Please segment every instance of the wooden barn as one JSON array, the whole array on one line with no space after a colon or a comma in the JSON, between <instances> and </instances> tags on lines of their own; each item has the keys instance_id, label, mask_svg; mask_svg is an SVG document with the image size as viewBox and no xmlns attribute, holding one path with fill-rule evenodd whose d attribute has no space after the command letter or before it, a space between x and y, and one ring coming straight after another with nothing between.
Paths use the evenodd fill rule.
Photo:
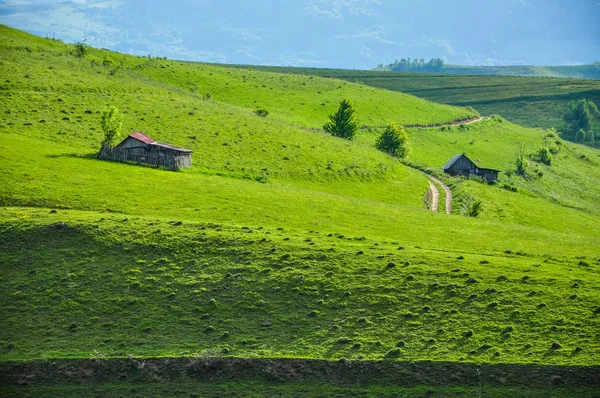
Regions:
<instances>
[{"instance_id":1,"label":"wooden barn","mask_svg":"<svg viewBox=\"0 0 600 398\"><path fill-rule=\"evenodd\" d=\"M143 164L158 168L163 167L175 171L193 166L192 165L192 150L156 141L148 136L140 132L133 132L114 148L102 148L100 155L101 158L122 162L134 162L137 164Z\"/></svg>"},{"instance_id":2,"label":"wooden barn","mask_svg":"<svg viewBox=\"0 0 600 398\"><path fill-rule=\"evenodd\" d=\"M463 176L467 178L471 176L478 176L482 177L488 181L497 181L499 170L480 167L472 161L464 154L457 154L442 167L445 173L455 176Z\"/></svg>"}]
</instances>

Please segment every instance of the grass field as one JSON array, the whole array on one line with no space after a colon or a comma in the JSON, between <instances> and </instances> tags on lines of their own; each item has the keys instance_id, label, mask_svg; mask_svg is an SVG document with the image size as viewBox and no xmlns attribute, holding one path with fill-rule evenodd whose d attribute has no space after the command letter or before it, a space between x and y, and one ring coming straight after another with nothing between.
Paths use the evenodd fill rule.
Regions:
<instances>
[{"instance_id":1,"label":"grass field","mask_svg":"<svg viewBox=\"0 0 600 398\"><path fill-rule=\"evenodd\" d=\"M562 118L570 101L584 98L593 100L596 104L600 103L600 80L568 78L539 77L456 75L417 73L405 73L325 69L272 67L252 66L251 69L256 70L329 77L362 83L369 86L407 93L435 102L459 106L470 106L485 115L498 114L515 123L529 127L552 128L562 129L563 125Z\"/></svg>"},{"instance_id":2,"label":"grass field","mask_svg":"<svg viewBox=\"0 0 600 398\"><path fill-rule=\"evenodd\" d=\"M0 136L0 313L4 326L0 331L0 362L87 358L167 357L282 358L393 362L434 360L460 363L584 366L598 365L600 342L600 190L600 151L563 141L543 130L521 127L497 118L467 126L408 130L414 149L411 165L436 169L460 151L504 173L496 186L447 178L458 198L469 196L483 200L484 210L479 218L431 213L424 208L427 176L374 149L378 127L389 122L425 124L447 122L478 114L470 109L433 104L410 96L337 80L287 75L139 57L94 50L84 59L74 57L71 46L1 27ZM194 149L194 168L177 173L94 159L102 136L99 126L100 111L111 103L124 111L126 131L140 130L157 139ZM332 137L318 129L342 97L353 102L365 127L353 143ZM531 159L530 178L517 177L512 171L519 143L532 153L546 141L561 147L549 167ZM257 394L345 394L348 385L328 385L319 390L299 384L272 386L250 379L248 387ZM363 394L427 394L431 384L381 389L375 380ZM81 394L81 389L67 385L33 385L22 394ZM476 387L459 384L439 394L470 395ZM111 396L127 393L118 382L97 387ZM592 394L580 385L566 385L563 394ZM489 395L511 395L515 391L490 384ZM143 384L132 395L170 389ZM205 391L214 395L230 387L216 382ZM538 387L521 384L517 390L535 396ZM193 394L194 384L180 386L181 395ZM261 119L253 111L265 107L271 114Z\"/></svg>"}]
</instances>

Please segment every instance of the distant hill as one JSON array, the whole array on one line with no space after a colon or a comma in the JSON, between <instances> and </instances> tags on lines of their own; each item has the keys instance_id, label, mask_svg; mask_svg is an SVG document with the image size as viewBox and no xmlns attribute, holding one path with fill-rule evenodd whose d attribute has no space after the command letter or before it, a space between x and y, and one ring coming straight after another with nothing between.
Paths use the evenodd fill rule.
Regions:
<instances>
[{"instance_id":1,"label":"distant hill","mask_svg":"<svg viewBox=\"0 0 600 398\"><path fill-rule=\"evenodd\" d=\"M429 73L460 75L512 76L562 77L578 78L587 79L600 79L600 62L584 65L554 66L532 66L528 65L518 66L480 66L444 64L443 60L439 59L433 59L428 62L421 60L403 59L387 65L382 64L373 70L377 71L400 72Z\"/></svg>"}]
</instances>

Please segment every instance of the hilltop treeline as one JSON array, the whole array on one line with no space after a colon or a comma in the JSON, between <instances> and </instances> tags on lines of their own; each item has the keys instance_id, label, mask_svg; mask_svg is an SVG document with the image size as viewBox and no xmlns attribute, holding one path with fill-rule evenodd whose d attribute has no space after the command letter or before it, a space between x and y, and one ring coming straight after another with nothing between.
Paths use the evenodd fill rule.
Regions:
<instances>
[{"instance_id":1,"label":"hilltop treeline","mask_svg":"<svg viewBox=\"0 0 600 398\"><path fill-rule=\"evenodd\" d=\"M379 70L384 70L398 72L436 72L440 71L445 68L444 60L440 58L432 58L430 61L426 62L423 58L419 59L413 59L409 58L400 60L396 59L394 63L387 65L380 64L377 68Z\"/></svg>"}]
</instances>

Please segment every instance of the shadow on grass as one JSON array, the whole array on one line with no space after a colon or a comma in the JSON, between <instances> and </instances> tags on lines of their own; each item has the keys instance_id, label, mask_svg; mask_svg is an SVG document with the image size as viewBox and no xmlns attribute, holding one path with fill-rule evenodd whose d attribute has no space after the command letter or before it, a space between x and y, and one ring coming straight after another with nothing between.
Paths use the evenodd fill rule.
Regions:
<instances>
[{"instance_id":1,"label":"shadow on grass","mask_svg":"<svg viewBox=\"0 0 600 398\"><path fill-rule=\"evenodd\" d=\"M96 157L96 153L81 154L73 153L64 153L62 154L47 154L46 157L49 158L68 158L87 159L99 159Z\"/></svg>"}]
</instances>

